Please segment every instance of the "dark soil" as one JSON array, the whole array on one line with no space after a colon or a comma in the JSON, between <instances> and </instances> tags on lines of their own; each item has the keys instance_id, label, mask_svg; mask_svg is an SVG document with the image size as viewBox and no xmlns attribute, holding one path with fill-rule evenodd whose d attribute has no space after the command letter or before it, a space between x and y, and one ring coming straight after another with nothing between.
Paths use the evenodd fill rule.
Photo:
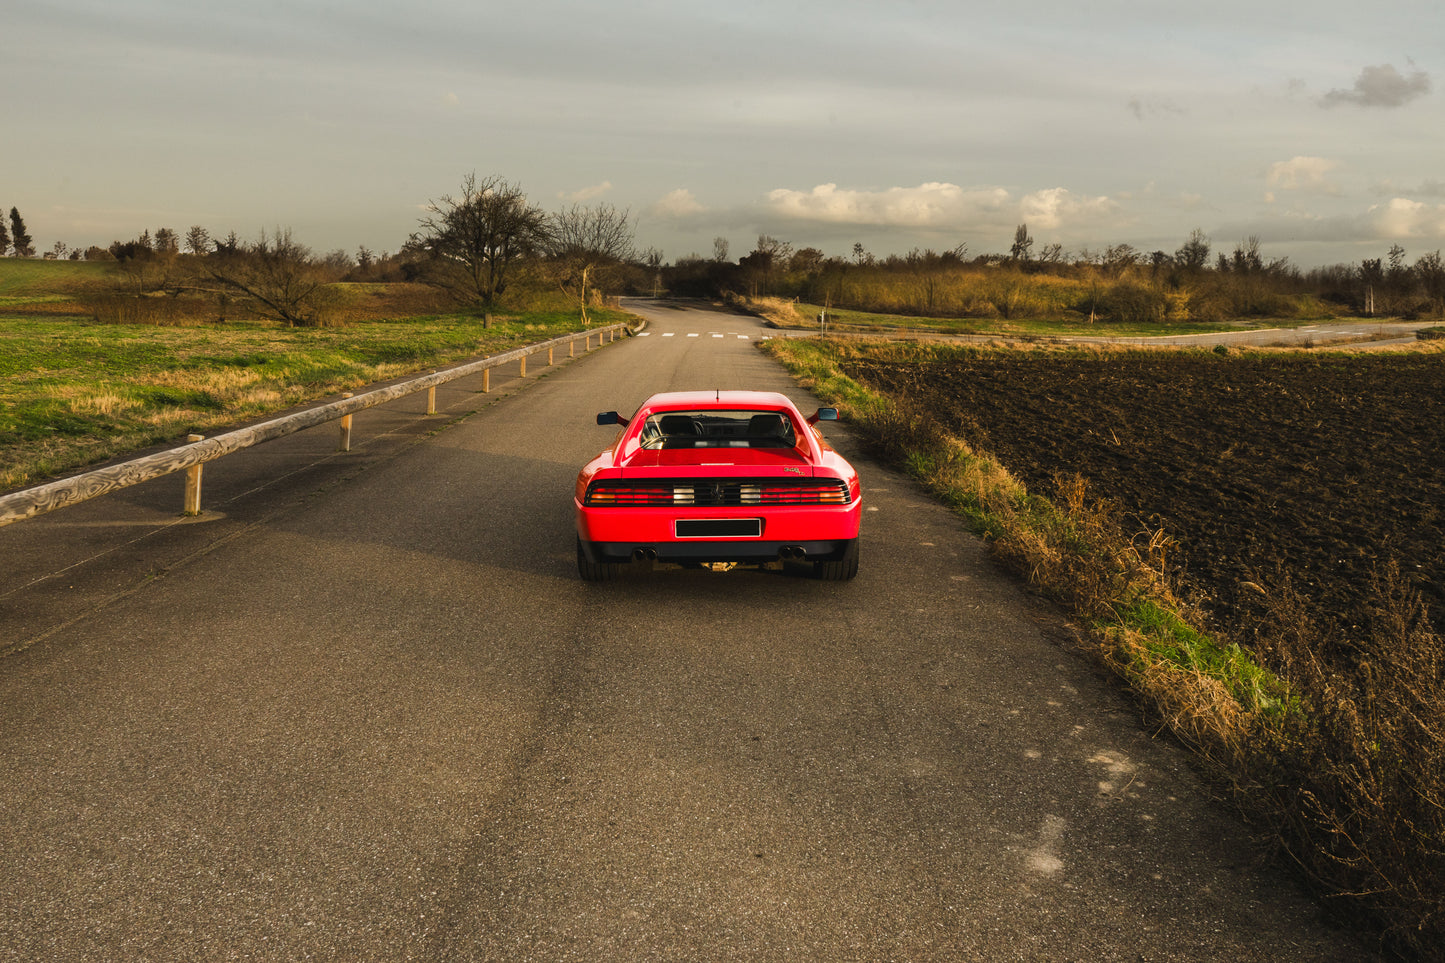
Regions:
<instances>
[{"instance_id":1,"label":"dark soil","mask_svg":"<svg viewBox=\"0 0 1445 963\"><path fill-rule=\"evenodd\" d=\"M1235 354L1133 352L1109 356L995 353L940 361L896 363L866 360L845 364L846 373L884 393L907 396L940 417L957 435L996 458L1033 491L1051 495L1058 475L1083 475L1095 496L1117 502L1129 526L1164 531L1178 541L1177 559L1185 583L1226 634L1246 641L1263 608L1264 596L1247 582L1267 590L1285 573L1341 642L1370 631L1369 584L1391 559L1427 604L1437 633L1445 625L1445 355Z\"/></svg>"}]
</instances>

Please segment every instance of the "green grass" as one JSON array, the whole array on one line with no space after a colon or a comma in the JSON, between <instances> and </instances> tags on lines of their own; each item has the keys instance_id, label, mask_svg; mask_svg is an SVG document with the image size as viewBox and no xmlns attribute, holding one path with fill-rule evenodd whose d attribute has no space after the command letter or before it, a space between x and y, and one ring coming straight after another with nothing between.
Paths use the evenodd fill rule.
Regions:
<instances>
[{"instance_id":1,"label":"green grass","mask_svg":"<svg viewBox=\"0 0 1445 963\"><path fill-rule=\"evenodd\" d=\"M114 261L83 261L0 258L0 306L9 298L32 300L37 298L60 300L68 298L96 281L104 280L115 271Z\"/></svg>"},{"instance_id":2,"label":"green grass","mask_svg":"<svg viewBox=\"0 0 1445 963\"><path fill-rule=\"evenodd\" d=\"M185 327L98 324L82 319L0 319L0 491L23 487L109 457L195 432L202 433L372 383L474 357L498 353L580 329L575 311L540 311L500 318L489 328L471 315L441 315L313 329L289 329L259 322ZM629 317L621 312L593 310L594 325L612 324Z\"/></svg>"}]
</instances>

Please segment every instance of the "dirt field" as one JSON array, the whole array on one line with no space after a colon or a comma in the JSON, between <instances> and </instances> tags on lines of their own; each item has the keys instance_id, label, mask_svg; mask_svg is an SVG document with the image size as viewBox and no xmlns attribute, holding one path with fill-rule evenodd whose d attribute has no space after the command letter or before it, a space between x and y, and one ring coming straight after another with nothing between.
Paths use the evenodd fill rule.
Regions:
<instances>
[{"instance_id":1,"label":"dirt field","mask_svg":"<svg viewBox=\"0 0 1445 963\"><path fill-rule=\"evenodd\" d=\"M889 394L905 393L936 411L962 437L996 457L1032 490L1050 495L1056 473L1081 473L1096 495L1115 500L1139 529L1161 527L1177 540L1184 577L1226 634L1245 642L1263 597L1244 582L1268 586L1282 567L1344 640L1369 628L1362 590L1379 564L1393 557L1428 604L1437 632L1445 626L1445 355L1266 354L1235 356L1133 352L1119 355L1007 354L916 364L863 361L844 366L851 376Z\"/></svg>"}]
</instances>

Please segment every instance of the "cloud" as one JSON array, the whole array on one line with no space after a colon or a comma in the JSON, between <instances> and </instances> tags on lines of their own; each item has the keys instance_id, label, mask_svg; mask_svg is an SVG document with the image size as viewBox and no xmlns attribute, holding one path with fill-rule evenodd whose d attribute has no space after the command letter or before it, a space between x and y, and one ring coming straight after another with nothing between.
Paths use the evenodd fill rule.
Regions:
<instances>
[{"instance_id":1,"label":"cloud","mask_svg":"<svg viewBox=\"0 0 1445 963\"><path fill-rule=\"evenodd\" d=\"M1409 199L1396 197L1382 205L1375 205L1370 208L1367 216L1378 237L1389 239L1430 238L1434 239L1445 238L1445 205L1431 205Z\"/></svg>"},{"instance_id":2,"label":"cloud","mask_svg":"<svg viewBox=\"0 0 1445 963\"><path fill-rule=\"evenodd\" d=\"M1371 191L1379 196L1445 197L1445 180L1429 179L1421 182L1412 187L1396 185L1393 180L1387 179L1371 186Z\"/></svg>"},{"instance_id":3,"label":"cloud","mask_svg":"<svg viewBox=\"0 0 1445 963\"><path fill-rule=\"evenodd\" d=\"M1364 67L1350 90L1337 88L1326 93L1320 100L1321 106L1330 107L1345 105L1392 108L1401 106L1428 93L1432 87L1428 73L1417 69L1407 76L1402 75L1392 64Z\"/></svg>"},{"instance_id":4,"label":"cloud","mask_svg":"<svg viewBox=\"0 0 1445 963\"><path fill-rule=\"evenodd\" d=\"M807 192L779 188L766 195L766 206L771 213L791 219L840 224L924 228L957 226L977 218L996 214L1005 209L1010 199L1009 193L1000 187L968 190L950 183L930 182L914 187L896 187L878 191L840 189L833 183L820 185Z\"/></svg>"},{"instance_id":5,"label":"cloud","mask_svg":"<svg viewBox=\"0 0 1445 963\"><path fill-rule=\"evenodd\" d=\"M1275 199L1274 190L1303 192L1315 194L1336 195L1340 194L1339 187L1328 180L1327 174L1339 166L1338 162L1325 158L1301 155L1286 161L1277 162L1271 165L1266 175L1266 184L1272 190L1266 194L1266 200L1272 203Z\"/></svg>"},{"instance_id":6,"label":"cloud","mask_svg":"<svg viewBox=\"0 0 1445 963\"><path fill-rule=\"evenodd\" d=\"M1113 213L1118 205L1107 196L1085 197L1075 195L1064 188L1052 188L1034 192L1025 196L1020 202L1020 215L1034 229L1056 230L1068 223L1073 224L1083 220L1096 220Z\"/></svg>"},{"instance_id":7,"label":"cloud","mask_svg":"<svg viewBox=\"0 0 1445 963\"><path fill-rule=\"evenodd\" d=\"M612 190L613 184L609 181L605 181L600 184L582 188L572 192L559 192L558 198L576 203L590 200L600 196Z\"/></svg>"},{"instance_id":8,"label":"cloud","mask_svg":"<svg viewBox=\"0 0 1445 963\"><path fill-rule=\"evenodd\" d=\"M650 206L647 213L662 218L682 218L701 213L707 209L687 189L679 188L670 192Z\"/></svg>"}]
</instances>

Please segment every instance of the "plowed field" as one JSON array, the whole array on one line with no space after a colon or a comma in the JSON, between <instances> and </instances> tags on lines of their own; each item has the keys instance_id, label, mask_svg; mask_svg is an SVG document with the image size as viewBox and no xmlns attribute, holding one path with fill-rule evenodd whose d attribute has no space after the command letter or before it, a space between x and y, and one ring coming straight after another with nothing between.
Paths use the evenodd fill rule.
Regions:
<instances>
[{"instance_id":1,"label":"plowed field","mask_svg":"<svg viewBox=\"0 0 1445 963\"><path fill-rule=\"evenodd\" d=\"M1132 525L1163 529L1176 540L1183 577L1224 631L1243 640L1262 606L1262 596L1244 583L1270 584L1280 569L1287 571L1323 621L1346 640L1368 629L1363 590L1382 561L1393 558L1427 603L1436 631L1445 630L1445 355L1234 354L1132 352L1099 356L1000 353L923 362L852 361L843 367L852 377L887 394L906 395L935 412L961 437L997 458L1033 491L1050 495L1057 474L1082 474L1095 495L1116 501Z\"/></svg>"}]
</instances>

